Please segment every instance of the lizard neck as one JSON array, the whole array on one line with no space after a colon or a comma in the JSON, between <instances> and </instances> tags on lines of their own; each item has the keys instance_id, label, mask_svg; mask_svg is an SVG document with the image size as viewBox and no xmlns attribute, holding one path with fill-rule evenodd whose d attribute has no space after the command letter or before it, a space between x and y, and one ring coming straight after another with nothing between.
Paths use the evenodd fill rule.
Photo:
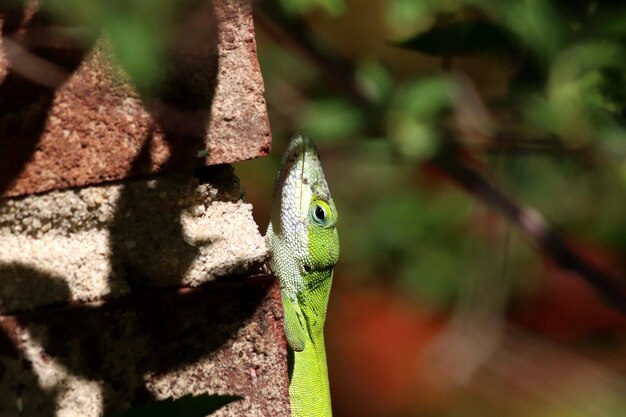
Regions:
<instances>
[{"instance_id":1,"label":"lizard neck","mask_svg":"<svg viewBox=\"0 0 626 417\"><path fill-rule=\"evenodd\" d=\"M298 295L298 302L305 317L307 328L307 339L304 350L294 353L294 360L292 377L289 386L292 417L328 417L332 415L331 404L323 329L325 320L329 295L332 282L332 270L320 272L327 273L328 277L311 277L318 279L307 280L315 284L313 288L309 288Z\"/></svg>"}]
</instances>

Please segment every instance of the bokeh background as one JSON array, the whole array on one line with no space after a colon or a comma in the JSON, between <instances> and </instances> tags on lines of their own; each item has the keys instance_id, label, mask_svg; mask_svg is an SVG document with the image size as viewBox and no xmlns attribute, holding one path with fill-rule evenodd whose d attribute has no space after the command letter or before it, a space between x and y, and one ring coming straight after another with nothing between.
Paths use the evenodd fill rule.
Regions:
<instances>
[{"instance_id":1,"label":"bokeh background","mask_svg":"<svg viewBox=\"0 0 626 417\"><path fill-rule=\"evenodd\" d=\"M341 259L336 268L326 332L334 415L338 417L471 417L475 416L548 417L626 416L626 6L622 0L261 0L254 2L258 49L274 141L271 157L235 164L262 233L269 220L272 184L286 143L294 131L307 131L316 140L340 217ZM71 24L106 31L113 51L141 92L157 91L167 69L163 47L173 36L175 15L196 0L45 0L41 5ZM80 32L87 45L98 33ZM25 0L3 0L3 4L22 4Z\"/></svg>"},{"instance_id":2,"label":"bokeh background","mask_svg":"<svg viewBox=\"0 0 626 417\"><path fill-rule=\"evenodd\" d=\"M626 76L626 7L621 1L473 0L285 0L257 2L256 23L260 63L264 78L274 142L271 158L236 164L262 232L269 220L271 187L284 148L293 131L307 131L316 140L340 217L341 259L336 268L326 334L334 412L337 417L368 416L626 416L626 317L619 293L626 281ZM509 219L499 197L503 196L529 216ZM597 277L612 282L603 295L589 283ZM551 242L544 233L556 233L558 243Z\"/></svg>"}]
</instances>

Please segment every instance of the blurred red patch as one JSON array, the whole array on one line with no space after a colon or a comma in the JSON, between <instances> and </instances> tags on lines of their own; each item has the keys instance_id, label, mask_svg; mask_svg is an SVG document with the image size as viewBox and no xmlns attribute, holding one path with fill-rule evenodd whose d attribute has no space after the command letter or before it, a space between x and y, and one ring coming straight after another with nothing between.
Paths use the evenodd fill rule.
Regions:
<instances>
[{"instance_id":1,"label":"blurred red patch","mask_svg":"<svg viewBox=\"0 0 626 417\"><path fill-rule=\"evenodd\" d=\"M560 268L552 262L546 261L545 266L544 285L532 299L526 301L513 316L512 321L525 328L558 341L570 341L579 340L589 336L621 334L626 330L626 316L608 304L597 291L575 273ZM609 271L618 269L610 254L604 250L590 246L577 245L576 250L582 256Z\"/></svg>"},{"instance_id":2,"label":"blurred red patch","mask_svg":"<svg viewBox=\"0 0 626 417\"><path fill-rule=\"evenodd\" d=\"M372 292L336 285L331 296L326 332L331 389L333 400L334 413L337 417L346 416L402 416L420 409L429 409L442 403L444 393L429 384L425 376L424 363L420 363L420 354L445 322L441 317L435 317L429 312L389 291L379 290Z\"/></svg>"}]
</instances>

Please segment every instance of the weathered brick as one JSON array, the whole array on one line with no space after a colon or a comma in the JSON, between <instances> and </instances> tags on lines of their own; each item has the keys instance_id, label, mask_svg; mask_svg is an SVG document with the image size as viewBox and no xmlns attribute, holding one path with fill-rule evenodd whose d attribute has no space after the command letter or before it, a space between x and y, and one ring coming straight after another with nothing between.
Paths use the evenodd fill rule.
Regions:
<instances>
[{"instance_id":1,"label":"weathered brick","mask_svg":"<svg viewBox=\"0 0 626 417\"><path fill-rule=\"evenodd\" d=\"M153 398L177 398L184 395L205 393L238 395L245 398L228 406L215 415L220 417L231 416L265 417L289 415L286 348L282 334L280 296L276 281L267 275L212 284L186 291L167 290L95 304L87 304L0 317L0 416L48 417L58 415L69 417L96 417L115 414Z\"/></svg>"},{"instance_id":2,"label":"weathered brick","mask_svg":"<svg viewBox=\"0 0 626 417\"><path fill-rule=\"evenodd\" d=\"M5 39L0 39L5 54L0 53L0 196L14 196L98 183L149 173L186 169L200 165L226 163L263 156L270 150L270 136L260 71L258 67L250 2L244 0L216 0L201 2L179 21L176 40L169 56L164 95L150 96L140 94L115 62L105 39L101 39L89 50L80 49L68 38L41 46L34 35L51 28L36 22L37 12L0 15L0 26ZM21 59L15 45L62 70L60 77L43 68L40 72L56 83L52 89L11 69ZM34 64L25 70L38 70Z\"/></svg>"}]
</instances>

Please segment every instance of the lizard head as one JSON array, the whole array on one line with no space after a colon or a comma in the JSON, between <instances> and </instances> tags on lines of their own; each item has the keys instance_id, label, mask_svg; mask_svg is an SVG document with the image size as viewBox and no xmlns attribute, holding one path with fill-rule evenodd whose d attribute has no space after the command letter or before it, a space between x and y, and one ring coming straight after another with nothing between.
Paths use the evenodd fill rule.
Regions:
<instances>
[{"instance_id":1,"label":"lizard head","mask_svg":"<svg viewBox=\"0 0 626 417\"><path fill-rule=\"evenodd\" d=\"M270 266L281 282L281 286L285 292L293 298L304 289L315 287L328 278L339 256L339 245L336 225L338 217L335 205L331 197L316 148L310 138L303 134L296 134L292 138L283 159L274 187L272 215L266 238L272 254Z\"/></svg>"}]
</instances>

